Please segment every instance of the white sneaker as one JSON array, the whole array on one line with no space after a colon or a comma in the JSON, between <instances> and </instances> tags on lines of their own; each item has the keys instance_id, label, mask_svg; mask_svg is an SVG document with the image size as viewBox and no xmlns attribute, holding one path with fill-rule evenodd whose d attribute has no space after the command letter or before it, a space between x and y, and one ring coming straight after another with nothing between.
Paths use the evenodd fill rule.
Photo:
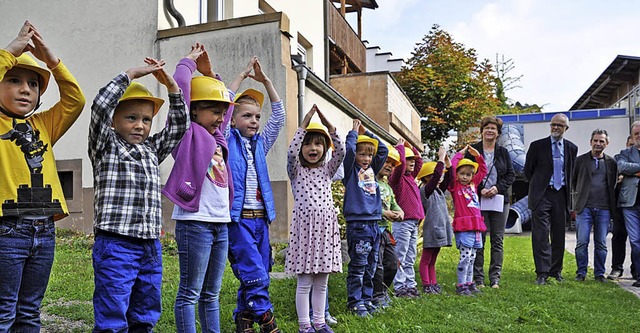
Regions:
<instances>
[{"instance_id":1,"label":"white sneaker","mask_svg":"<svg viewBox=\"0 0 640 333\"><path fill-rule=\"evenodd\" d=\"M328 313L325 317L325 323L331 326L336 325L338 322L336 318L329 314Z\"/></svg>"}]
</instances>

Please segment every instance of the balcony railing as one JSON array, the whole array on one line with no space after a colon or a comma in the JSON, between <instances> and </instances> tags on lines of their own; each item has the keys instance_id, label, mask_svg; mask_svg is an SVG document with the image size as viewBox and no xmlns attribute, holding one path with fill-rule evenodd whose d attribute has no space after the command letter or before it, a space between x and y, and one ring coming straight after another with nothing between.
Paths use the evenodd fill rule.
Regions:
<instances>
[{"instance_id":1,"label":"balcony railing","mask_svg":"<svg viewBox=\"0 0 640 333\"><path fill-rule=\"evenodd\" d=\"M330 39L331 57L330 64L332 74L339 73L343 74L352 73L366 72L366 49L364 45L357 35L345 19L341 16L340 12L331 2L327 1L328 11L328 36Z\"/></svg>"}]
</instances>

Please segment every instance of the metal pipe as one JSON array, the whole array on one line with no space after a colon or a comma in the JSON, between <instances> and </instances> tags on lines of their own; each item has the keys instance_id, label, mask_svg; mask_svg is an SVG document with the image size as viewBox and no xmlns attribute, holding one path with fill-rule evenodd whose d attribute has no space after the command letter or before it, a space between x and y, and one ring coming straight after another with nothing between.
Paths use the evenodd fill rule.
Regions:
<instances>
[{"instance_id":1,"label":"metal pipe","mask_svg":"<svg viewBox=\"0 0 640 333\"><path fill-rule=\"evenodd\" d=\"M297 74L298 84L298 92L297 96L298 104L298 126L300 126L305 115L304 106L304 98L305 94L304 93L308 71L304 61L300 63L298 63L294 66L294 70L295 70Z\"/></svg>"},{"instance_id":2,"label":"metal pipe","mask_svg":"<svg viewBox=\"0 0 640 333\"><path fill-rule=\"evenodd\" d=\"M164 0L163 3L164 7L171 16L175 18L179 27L183 27L186 25L183 17L176 9L173 3L173 0Z\"/></svg>"}]
</instances>

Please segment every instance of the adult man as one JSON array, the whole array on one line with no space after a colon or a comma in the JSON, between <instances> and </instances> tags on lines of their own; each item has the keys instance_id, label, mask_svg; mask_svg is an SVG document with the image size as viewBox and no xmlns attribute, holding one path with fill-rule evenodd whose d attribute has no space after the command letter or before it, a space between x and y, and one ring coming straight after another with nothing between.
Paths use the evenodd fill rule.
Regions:
<instances>
[{"instance_id":1,"label":"adult man","mask_svg":"<svg viewBox=\"0 0 640 333\"><path fill-rule=\"evenodd\" d=\"M607 253L606 238L611 218L616 212L615 188L617 176L617 164L613 158L603 153L608 143L608 135L606 131L601 129L597 129L592 132L590 141L591 151L577 157L575 163L575 168L571 179L572 190L575 194L573 207L576 213L576 235L577 241L575 250L577 265L575 281L584 281L586 276L588 263L588 247L592 226L594 231L594 271L595 281L606 282L605 273L605 264Z\"/></svg>"},{"instance_id":2,"label":"adult man","mask_svg":"<svg viewBox=\"0 0 640 333\"><path fill-rule=\"evenodd\" d=\"M627 232L622 213L622 208L618 207L618 212L613 217L613 223L611 243L612 260L611 261L611 272L607 278L613 280L623 277L623 268L626 255ZM634 146L634 141L630 134L627 138L626 147L628 148ZM630 267L632 276L635 280L637 278L633 262ZM621 186L619 184L616 188L616 202L619 195ZM618 183L622 182L624 175L618 175ZM617 154L614 158L616 161L619 159Z\"/></svg>"},{"instance_id":3,"label":"adult man","mask_svg":"<svg viewBox=\"0 0 640 333\"><path fill-rule=\"evenodd\" d=\"M568 129L569 120L566 115L560 113L553 116L550 123L550 136L531 143L527 152L524 173L529 182L528 205L532 212L532 244L534 261L537 277L535 283L541 285L546 284L548 277L555 277L559 282L563 280L561 273L563 265L563 261L565 241L565 226L569 216L569 190L571 186L571 176L577 152L577 146L562 136Z\"/></svg>"},{"instance_id":4,"label":"adult man","mask_svg":"<svg viewBox=\"0 0 640 333\"><path fill-rule=\"evenodd\" d=\"M631 135L634 140L634 146L622 150L618 156L618 170L620 174L624 176L622 181L618 204L622 209L624 219L631 247L631 259L636 271L635 273L637 280L631 285L635 287L640 287L640 278L638 278L640 267L640 197L638 197L638 183L640 179L640 121L635 121L631 127Z\"/></svg>"}]
</instances>

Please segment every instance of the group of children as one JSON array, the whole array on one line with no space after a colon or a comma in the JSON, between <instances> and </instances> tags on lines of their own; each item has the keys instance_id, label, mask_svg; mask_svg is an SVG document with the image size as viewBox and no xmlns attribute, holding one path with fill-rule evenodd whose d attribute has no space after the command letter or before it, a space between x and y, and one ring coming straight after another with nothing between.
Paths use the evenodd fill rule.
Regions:
<instances>
[{"instance_id":1,"label":"group of children","mask_svg":"<svg viewBox=\"0 0 640 333\"><path fill-rule=\"evenodd\" d=\"M173 78L164 70L164 61L145 57L145 66L127 69L100 89L91 106L88 152L94 175L94 225L95 243L92 254L95 286L93 298L95 322L93 332L152 331L161 314L162 254L159 240L161 229L161 192L174 203L172 217L175 221L181 275L174 310L177 332L196 332L196 303L203 332L220 332L220 289L227 258L240 283L234 315L237 332L252 333L256 322L262 332L279 332L268 292L272 262L268 225L275 220L275 203L265 159L286 121L283 103L255 56L227 87L213 70L206 48L197 42L178 64ZM443 190L451 191L455 205L453 228L460 253L457 292L465 296L476 291L472 278L475 249L482 246L480 234L485 229L479 209L476 187L487 171L481 155L468 145L450 161L442 148L437 162L422 163L418 150L400 139L395 148L389 148L355 118L344 143L326 116L314 105L304 118L288 149L287 169L295 201L285 270L297 277L296 306L301 332L332 332L325 319L328 275L342 270L339 229L330 183L342 165L344 172L344 212L348 247L347 306L357 316L367 316L389 305L388 289L393 285L397 297L418 296L414 267L419 222L424 219L424 248L420 264L423 293L441 293L434 271L439 248L452 245L452 233ZM0 54L0 149L3 204L0 219L0 332L40 329L40 305L48 283L55 247L54 221L68 215L51 148L79 116L86 102L78 84L32 24L26 21L16 38ZM151 125L164 101L135 80L150 74L168 89L169 110L165 125L158 133L150 135ZM272 114L259 133L264 94L252 88L235 95L242 82L248 77L262 84L269 95ZM49 110L34 114L52 73L60 90L60 101ZM171 154L176 161L165 185L161 187L159 165ZM49 71L39 66L26 52L45 62ZM468 149L477 162L461 158ZM309 316L310 300L314 316ZM311 120L317 114L320 124Z\"/></svg>"}]
</instances>

